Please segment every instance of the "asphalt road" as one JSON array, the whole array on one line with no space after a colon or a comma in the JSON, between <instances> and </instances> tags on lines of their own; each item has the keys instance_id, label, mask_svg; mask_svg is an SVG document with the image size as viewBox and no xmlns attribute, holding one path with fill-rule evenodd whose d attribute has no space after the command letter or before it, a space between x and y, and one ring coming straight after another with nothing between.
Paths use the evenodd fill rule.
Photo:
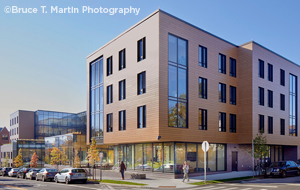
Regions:
<instances>
[{"instance_id":1,"label":"asphalt road","mask_svg":"<svg viewBox=\"0 0 300 190\"><path fill-rule=\"evenodd\" d=\"M32 180L27 180L15 178L5 177L0 177L0 189L7 190L68 190L96 190L101 189L108 190L135 189L130 187L117 186L94 183L89 183L85 184L77 183L68 184L60 183L58 184L54 182L44 182ZM288 177L286 178L274 178L260 179L249 181L244 181L236 183L226 183L209 185L201 186L192 186L188 189L197 190L242 190L300 190L300 177ZM135 188L140 190L149 188L141 188Z\"/></svg>"}]
</instances>

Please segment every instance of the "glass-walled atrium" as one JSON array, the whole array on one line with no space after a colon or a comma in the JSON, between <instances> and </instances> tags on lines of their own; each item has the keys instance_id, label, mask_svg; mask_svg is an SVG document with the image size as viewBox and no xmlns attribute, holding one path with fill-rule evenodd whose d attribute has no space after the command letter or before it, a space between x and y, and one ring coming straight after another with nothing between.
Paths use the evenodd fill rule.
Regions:
<instances>
[{"instance_id":1,"label":"glass-walled atrium","mask_svg":"<svg viewBox=\"0 0 300 190\"><path fill-rule=\"evenodd\" d=\"M74 132L78 132L82 134L86 134L86 112L81 112L77 114L60 112L46 111L39 110L35 112L35 139L44 139L44 137L48 137L57 135L61 135Z\"/></svg>"}]
</instances>

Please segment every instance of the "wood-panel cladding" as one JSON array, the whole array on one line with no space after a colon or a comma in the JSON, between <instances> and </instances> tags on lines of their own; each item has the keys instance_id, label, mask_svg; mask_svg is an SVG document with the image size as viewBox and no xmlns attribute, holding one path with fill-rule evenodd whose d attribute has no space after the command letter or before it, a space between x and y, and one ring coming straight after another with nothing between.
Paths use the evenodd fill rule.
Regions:
<instances>
[{"instance_id":1,"label":"wood-panel cladding","mask_svg":"<svg viewBox=\"0 0 300 190\"><path fill-rule=\"evenodd\" d=\"M237 87L237 91L239 89L237 81L237 78L229 76L229 58L231 57L237 60L237 68L239 68L239 64L237 52L238 48L235 46L206 33L200 30L159 11L160 19L160 30L159 47L160 63L159 70L160 74L159 93L160 100L159 101L160 116L159 123L159 133L161 137L161 141L201 142L205 140L216 143L237 143L239 130L239 126L237 126L237 133L229 133L229 114L238 114L238 110L239 100L236 105L229 104L229 86L231 85ZM188 123L189 129L168 127L168 33L178 36L187 40L188 42ZM198 50L199 45L203 46L207 48L207 68L199 67ZM199 108L207 109L207 125L208 123L207 130L199 130L199 116L198 118ZM208 92L207 99L199 98L199 77L207 78L207 86ZM219 82L226 83L226 103L219 102ZM219 112L226 112L226 132L219 132ZM219 53L226 55L226 75L219 72Z\"/></svg>"},{"instance_id":2,"label":"wood-panel cladding","mask_svg":"<svg viewBox=\"0 0 300 190\"><path fill-rule=\"evenodd\" d=\"M108 144L142 142L151 142L157 140L158 132L158 122L159 114L158 110L159 90L159 67L158 51L159 45L158 14L154 14L154 15L139 23L104 47L97 51L87 59L87 64L99 57L103 55L104 65L104 144ZM146 104L146 128L141 129L137 129L137 107L141 106ZM141 95L137 95L137 74L146 70L146 93ZM146 59L137 62L137 41L145 37L146 39ZM120 110L126 110L126 131L119 131L118 127L119 121L118 115ZM119 71L118 62L119 64L119 51L125 48L126 50L126 68ZM126 99L119 101L119 81L126 79ZM113 113L113 132L106 132L106 114ZM106 87L109 85L113 85L113 103L109 104L106 104ZM109 76L106 76L106 59L111 56L113 57L113 74ZM88 114L89 112L89 95L88 93ZM90 125L88 121L86 126ZM89 121L89 113L87 119Z\"/></svg>"},{"instance_id":3,"label":"wood-panel cladding","mask_svg":"<svg viewBox=\"0 0 300 190\"><path fill-rule=\"evenodd\" d=\"M267 138L269 144L282 145L299 145L300 139L298 132L298 137L289 136L289 108L290 110L289 101L289 74L291 73L298 76L298 131L299 129L299 121L300 117L299 108L299 93L300 67L273 53L269 51L257 44L252 42L253 50L252 66L253 74L253 135L255 136L258 131L258 113L265 116L264 124L265 128L265 134ZM265 105L263 106L258 105L258 87L264 88L265 94ZM258 77L258 59L264 60L264 79ZM272 89L273 93L273 108L269 108L267 103L268 101L268 96L267 91ZM268 63L273 64L273 82L268 81ZM268 116L273 117L273 134L268 134ZM280 69L285 70L285 86L280 86ZM280 94L285 94L285 111L280 110ZM285 135L280 135L280 118L285 119Z\"/></svg>"}]
</instances>

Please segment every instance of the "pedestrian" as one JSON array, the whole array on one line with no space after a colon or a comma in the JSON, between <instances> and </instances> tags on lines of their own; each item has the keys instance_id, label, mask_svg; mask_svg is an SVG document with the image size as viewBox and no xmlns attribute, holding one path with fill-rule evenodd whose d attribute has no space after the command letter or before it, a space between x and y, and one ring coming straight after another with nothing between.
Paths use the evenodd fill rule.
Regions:
<instances>
[{"instance_id":1,"label":"pedestrian","mask_svg":"<svg viewBox=\"0 0 300 190\"><path fill-rule=\"evenodd\" d=\"M183 177L183 183L187 177L187 181L189 181L188 173L189 171L189 167L187 163L187 161L185 161L183 167L184 176Z\"/></svg>"},{"instance_id":2,"label":"pedestrian","mask_svg":"<svg viewBox=\"0 0 300 190\"><path fill-rule=\"evenodd\" d=\"M126 167L124 163L123 162L122 160L121 163L119 167L120 167L120 171L122 176L122 180L124 180L124 171L126 171Z\"/></svg>"}]
</instances>

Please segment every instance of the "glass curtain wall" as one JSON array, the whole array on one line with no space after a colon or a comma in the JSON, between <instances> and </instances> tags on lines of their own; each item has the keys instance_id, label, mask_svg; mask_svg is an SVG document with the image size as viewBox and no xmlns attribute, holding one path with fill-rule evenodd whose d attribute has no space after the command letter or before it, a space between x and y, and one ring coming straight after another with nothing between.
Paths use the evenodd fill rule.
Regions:
<instances>
[{"instance_id":1,"label":"glass curtain wall","mask_svg":"<svg viewBox=\"0 0 300 190\"><path fill-rule=\"evenodd\" d=\"M297 136L297 128L298 122L297 123L298 116L297 118L298 113L297 108L298 107L297 100L297 96L298 92L297 87L297 76L290 74L290 79L289 96L289 135L292 136Z\"/></svg>"},{"instance_id":2,"label":"glass curtain wall","mask_svg":"<svg viewBox=\"0 0 300 190\"><path fill-rule=\"evenodd\" d=\"M21 149L23 162L25 164L22 166L26 167L30 167L30 162L33 154L36 153L38 157L38 162L37 160L38 166L39 167L44 167L45 161L45 141L43 140L18 140L13 143L14 148L13 155L14 159L18 154L20 149Z\"/></svg>"},{"instance_id":3,"label":"glass curtain wall","mask_svg":"<svg viewBox=\"0 0 300 190\"><path fill-rule=\"evenodd\" d=\"M103 57L102 57L90 63L90 115L90 129L91 140L92 138L99 139L103 139L103 94L104 96L103 89Z\"/></svg>"},{"instance_id":4,"label":"glass curtain wall","mask_svg":"<svg viewBox=\"0 0 300 190\"><path fill-rule=\"evenodd\" d=\"M163 162L164 164L163 165L165 174L166 173L173 173L174 171L174 143L164 143L164 148L163 153L164 151Z\"/></svg>"},{"instance_id":5,"label":"glass curtain wall","mask_svg":"<svg viewBox=\"0 0 300 190\"><path fill-rule=\"evenodd\" d=\"M197 171L197 144L193 144L189 143L187 145L187 159L186 159L188 163L189 167L189 173L192 173Z\"/></svg>"},{"instance_id":6,"label":"glass curtain wall","mask_svg":"<svg viewBox=\"0 0 300 190\"><path fill-rule=\"evenodd\" d=\"M187 90L187 69L188 65L187 46L187 41L172 35L169 35L169 60L168 67L169 77L168 81L169 85L169 111L168 109L169 126L171 127L188 128L187 121L187 103L188 99Z\"/></svg>"},{"instance_id":7,"label":"glass curtain wall","mask_svg":"<svg viewBox=\"0 0 300 190\"><path fill-rule=\"evenodd\" d=\"M58 135L63 135L68 133L77 132L81 134L86 134L86 112L82 112L77 114L69 113L58 112L46 111L39 110L35 112L35 139L43 139L47 137Z\"/></svg>"},{"instance_id":8,"label":"glass curtain wall","mask_svg":"<svg viewBox=\"0 0 300 190\"><path fill-rule=\"evenodd\" d=\"M153 171L157 172L161 172L163 171L162 168L163 154L162 150L163 151L162 143L154 143L153 146Z\"/></svg>"}]
</instances>

